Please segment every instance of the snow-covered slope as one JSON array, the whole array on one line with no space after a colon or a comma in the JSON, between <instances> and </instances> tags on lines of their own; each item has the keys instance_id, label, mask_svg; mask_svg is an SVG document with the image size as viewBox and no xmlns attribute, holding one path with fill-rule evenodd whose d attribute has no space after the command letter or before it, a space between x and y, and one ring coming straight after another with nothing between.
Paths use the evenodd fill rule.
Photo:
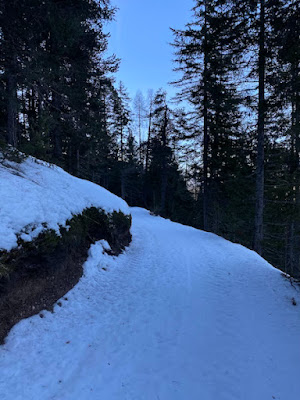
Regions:
<instances>
[{"instance_id":1,"label":"snow-covered slope","mask_svg":"<svg viewBox=\"0 0 300 400\"><path fill-rule=\"evenodd\" d=\"M64 226L65 222L75 214L81 213L84 208L93 206L101 208L107 212L122 211L127 215L130 211L125 202L103 188L88 181L79 179L70 175L57 166L47 164L30 157L20 164L6 161L5 165L0 164L0 249L10 250L17 245L17 234L22 233L22 239L30 240L38 235L47 225L47 229L59 230L59 225Z\"/></svg>"},{"instance_id":2,"label":"snow-covered slope","mask_svg":"<svg viewBox=\"0 0 300 400\"><path fill-rule=\"evenodd\" d=\"M114 258L102 253L103 241L92 246L89 258L85 265L85 274L79 283L55 309L53 314L47 311L42 319L38 316L22 321L12 330L5 345L0 348L0 388L1 400L207 400L298 400L300 396L298 381L300 368L300 293L273 268L253 252L213 235L151 216L145 210L133 209L133 242L123 255ZM292 305L292 297L297 302L297 306Z\"/></svg>"}]
</instances>

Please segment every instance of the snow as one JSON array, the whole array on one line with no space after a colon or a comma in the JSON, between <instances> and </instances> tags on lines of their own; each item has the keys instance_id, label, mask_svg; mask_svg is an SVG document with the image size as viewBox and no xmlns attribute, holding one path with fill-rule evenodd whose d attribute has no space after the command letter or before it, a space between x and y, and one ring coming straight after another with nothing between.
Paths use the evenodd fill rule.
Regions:
<instances>
[{"instance_id":1,"label":"snow","mask_svg":"<svg viewBox=\"0 0 300 400\"><path fill-rule=\"evenodd\" d=\"M101 208L107 212L120 211L126 214L130 212L126 202L99 186L88 181L71 176L60 168L35 159L31 157L20 164L6 161L6 165L0 164L0 250L10 250L17 245L17 234L25 241L30 241L46 228L53 229L59 233L59 225L64 226L66 222L72 215L81 213L84 208L93 206Z\"/></svg>"},{"instance_id":2,"label":"snow","mask_svg":"<svg viewBox=\"0 0 300 400\"><path fill-rule=\"evenodd\" d=\"M102 240L91 247L89 257L84 267L85 272L79 283L61 300L62 306L56 305L53 313L47 312L22 321L13 328L5 345L0 347L0 388L1 400L234 400L299 400L298 382L300 367L300 292L275 269L255 253L214 235L152 216L146 210L131 209L133 220L133 242L120 257L111 257L103 251L108 244ZM54 174L64 177L61 171L54 170ZM69 178L65 179L59 186L64 187ZM297 306L292 305L292 297L296 300Z\"/></svg>"}]
</instances>

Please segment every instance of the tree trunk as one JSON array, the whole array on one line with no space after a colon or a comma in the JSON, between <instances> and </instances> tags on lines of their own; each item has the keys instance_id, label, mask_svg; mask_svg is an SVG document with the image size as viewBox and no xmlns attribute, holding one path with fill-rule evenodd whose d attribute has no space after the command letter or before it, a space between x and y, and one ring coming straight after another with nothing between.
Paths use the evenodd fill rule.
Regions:
<instances>
[{"instance_id":1,"label":"tree trunk","mask_svg":"<svg viewBox=\"0 0 300 400\"><path fill-rule=\"evenodd\" d=\"M77 147L76 154L76 174L79 178L80 176L80 151Z\"/></svg>"},{"instance_id":2,"label":"tree trunk","mask_svg":"<svg viewBox=\"0 0 300 400\"><path fill-rule=\"evenodd\" d=\"M11 146L17 147L17 88L16 77L13 70L8 70L7 73L7 138L8 144L13 145ZM12 65L12 69L14 68Z\"/></svg>"},{"instance_id":3,"label":"tree trunk","mask_svg":"<svg viewBox=\"0 0 300 400\"><path fill-rule=\"evenodd\" d=\"M162 129L162 139L163 149L162 166L161 187L161 200L160 211L160 215L164 216L165 214L166 202L167 180L167 156L166 152L167 144L167 126L168 122L167 111L167 107L166 105L165 111L163 128Z\"/></svg>"},{"instance_id":4,"label":"tree trunk","mask_svg":"<svg viewBox=\"0 0 300 400\"><path fill-rule=\"evenodd\" d=\"M206 81L207 77L207 55L208 57L207 50L208 52L207 45L207 3L205 0L205 22L204 53L204 59L203 82L204 91L203 98L203 118L204 122L203 131L203 230L209 230L208 213L208 145L209 141L208 132L208 100L207 85Z\"/></svg>"},{"instance_id":5,"label":"tree trunk","mask_svg":"<svg viewBox=\"0 0 300 400\"><path fill-rule=\"evenodd\" d=\"M141 136L141 109L139 109L139 113L138 117L139 123L138 121L139 129L138 127L139 131L139 158L140 164L142 159L141 150L141 141L142 143Z\"/></svg>"},{"instance_id":6,"label":"tree trunk","mask_svg":"<svg viewBox=\"0 0 300 400\"><path fill-rule=\"evenodd\" d=\"M299 76L299 64L298 60L297 60L293 69L294 77L293 81L294 89L295 104L294 121L294 129L296 157L296 178L295 187L296 193L295 200L296 204L295 227L295 235L294 258L294 263L293 267L295 275L298 277L300 273L300 246L299 242L300 238L300 223L299 219L300 199L300 185L299 181L300 177L300 99Z\"/></svg>"},{"instance_id":7,"label":"tree trunk","mask_svg":"<svg viewBox=\"0 0 300 400\"><path fill-rule=\"evenodd\" d=\"M149 170L149 159L151 140L152 119L152 113L153 103L151 99L150 98L149 110L149 114L148 133L146 149L145 170L144 182L143 185L143 199L145 207L148 208L149 190L149 181L148 183L149 178L148 174Z\"/></svg>"},{"instance_id":8,"label":"tree trunk","mask_svg":"<svg viewBox=\"0 0 300 400\"><path fill-rule=\"evenodd\" d=\"M32 89L27 91L28 101L28 107L27 111L29 128L29 133L30 141L34 146L36 143L37 139L37 135L41 133L37 131L38 124L37 123L37 119L36 98L36 93L34 87L32 87Z\"/></svg>"},{"instance_id":9,"label":"tree trunk","mask_svg":"<svg viewBox=\"0 0 300 400\"><path fill-rule=\"evenodd\" d=\"M151 101L150 106L149 120L148 131L147 145L146 152L146 160L145 169L146 173L148 172L149 164L149 154L150 146L151 136L152 118L152 103Z\"/></svg>"},{"instance_id":10,"label":"tree trunk","mask_svg":"<svg viewBox=\"0 0 300 400\"><path fill-rule=\"evenodd\" d=\"M126 195L126 176L127 174L124 169L121 171L121 195L122 199L124 199L125 201ZM124 166L122 167L124 168Z\"/></svg>"},{"instance_id":11,"label":"tree trunk","mask_svg":"<svg viewBox=\"0 0 300 400\"><path fill-rule=\"evenodd\" d=\"M59 94L55 92L52 93L53 114L55 119L54 124L51 134L53 142L53 155L56 160L60 160L62 157L62 143L60 117L61 111L61 99Z\"/></svg>"},{"instance_id":12,"label":"tree trunk","mask_svg":"<svg viewBox=\"0 0 300 400\"><path fill-rule=\"evenodd\" d=\"M1 56L4 62L4 70L6 82L6 103L7 119L6 123L7 135L7 143L15 147L17 146L17 117L18 113L17 90L17 75L18 67L16 43L17 39L14 34L14 30L11 30L10 21L14 19L16 3L11 1L7 1L1 3L1 10L4 17L3 23L1 27L1 34L2 44L1 48L4 52Z\"/></svg>"},{"instance_id":13,"label":"tree trunk","mask_svg":"<svg viewBox=\"0 0 300 400\"><path fill-rule=\"evenodd\" d=\"M120 138L121 144L120 142L121 148L121 161L123 164L124 160L124 152L123 137L123 124L121 121L121 129Z\"/></svg>"},{"instance_id":14,"label":"tree trunk","mask_svg":"<svg viewBox=\"0 0 300 400\"><path fill-rule=\"evenodd\" d=\"M254 249L258 254L262 255L263 227L264 197L264 144L265 122L265 0L260 0L260 21L259 44L259 58L258 63L259 85L258 123L257 136L257 155L256 178L256 196L255 219Z\"/></svg>"}]
</instances>

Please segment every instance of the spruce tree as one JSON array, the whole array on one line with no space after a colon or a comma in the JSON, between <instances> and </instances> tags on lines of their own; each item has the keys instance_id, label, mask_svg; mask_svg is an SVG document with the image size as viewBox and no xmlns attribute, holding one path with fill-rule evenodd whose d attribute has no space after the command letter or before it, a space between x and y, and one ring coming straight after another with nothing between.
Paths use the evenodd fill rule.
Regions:
<instances>
[{"instance_id":1,"label":"spruce tree","mask_svg":"<svg viewBox=\"0 0 300 400\"><path fill-rule=\"evenodd\" d=\"M225 182L230 178L228 174L235 157L231 150L240 142L241 128L241 117L239 107L240 100L238 94L235 79L240 63L241 54L243 47L240 41L239 34L240 25L235 13L235 7L234 2L215 1L195 1L193 21L187 25L185 30L173 30L175 37L174 46L177 66L175 70L182 73L182 77L175 83L180 90L177 96L177 100L187 100L192 107L195 116L194 123L194 135L202 136L202 189L200 195L202 204L203 228L207 230L220 231L222 223L222 218L220 214L223 204L223 193Z\"/></svg>"}]
</instances>

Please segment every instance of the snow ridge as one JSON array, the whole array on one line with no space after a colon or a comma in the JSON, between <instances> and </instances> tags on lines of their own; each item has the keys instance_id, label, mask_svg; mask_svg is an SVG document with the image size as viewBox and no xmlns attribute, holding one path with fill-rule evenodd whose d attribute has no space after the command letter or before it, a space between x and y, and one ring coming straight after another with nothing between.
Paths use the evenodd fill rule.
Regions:
<instances>
[{"instance_id":1,"label":"snow ridge","mask_svg":"<svg viewBox=\"0 0 300 400\"><path fill-rule=\"evenodd\" d=\"M75 214L79 214L86 208L94 206L100 208L109 213L115 211L121 211L125 214L130 214L129 208L125 202L105 189L88 181L74 177L58 167L30 157L20 164L7 161L0 163L0 250L10 250L17 246L17 238L19 234L24 241L29 241L36 237L45 229L54 229L59 235L59 226L65 226L66 221Z\"/></svg>"}]
</instances>

